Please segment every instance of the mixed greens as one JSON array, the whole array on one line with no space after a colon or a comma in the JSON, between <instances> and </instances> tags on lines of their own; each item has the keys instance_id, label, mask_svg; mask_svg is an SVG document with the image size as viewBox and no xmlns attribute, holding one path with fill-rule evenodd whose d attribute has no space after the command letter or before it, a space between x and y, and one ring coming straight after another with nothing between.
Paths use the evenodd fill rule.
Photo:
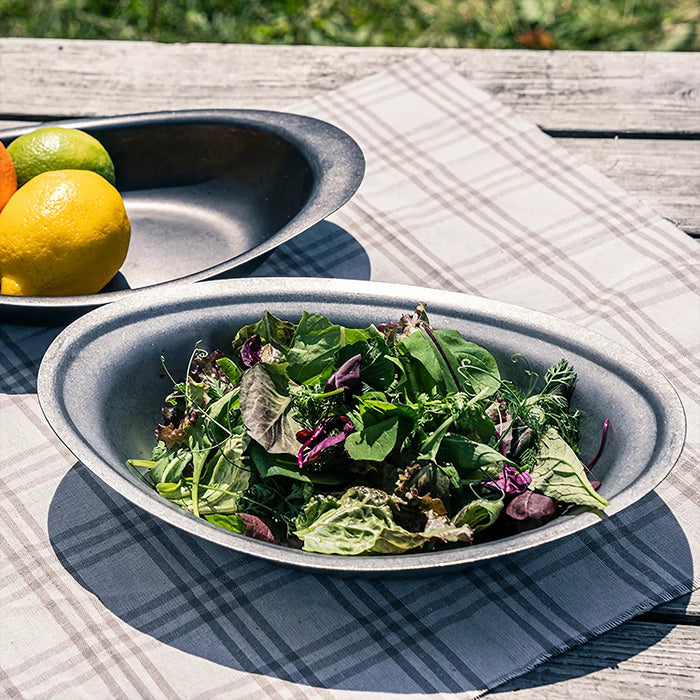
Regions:
<instances>
[{"instance_id":1,"label":"mixed greens","mask_svg":"<svg viewBox=\"0 0 700 700\"><path fill-rule=\"evenodd\" d=\"M541 382L528 365L526 389L502 378L494 356L451 329L433 329L422 303L414 312L396 321L358 329L341 326L318 314L304 312L298 323L278 319L267 311L258 322L239 329L229 354L195 347L184 381L176 382L165 403L151 460L130 460L128 465L165 498L216 525L254 538L320 553L342 555L390 554L440 549L490 540L534 527L576 506L599 510L608 504L599 494L578 454L579 413L570 406L577 375L564 359L548 369Z\"/></svg>"}]
</instances>

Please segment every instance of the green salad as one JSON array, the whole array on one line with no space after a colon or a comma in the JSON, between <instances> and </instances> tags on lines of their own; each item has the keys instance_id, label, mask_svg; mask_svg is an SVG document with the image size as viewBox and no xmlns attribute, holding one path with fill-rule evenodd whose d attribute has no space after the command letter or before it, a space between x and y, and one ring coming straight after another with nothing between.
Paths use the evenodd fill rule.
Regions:
<instances>
[{"instance_id":1,"label":"green salad","mask_svg":"<svg viewBox=\"0 0 700 700\"><path fill-rule=\"evenodd\" d=\"M258 322L239 329L226 352L195 347L184 380L173 379L173 391L166 397L151 459L130 459L129 467L168 500L215 525L265 541L319 553L341 555L392 554L438 550L492 540L535 527L575 507L600 510L607 505L589 471L602 449L608 425L605 421L599 453L585 466L578 454L579 412L570 406L577 375L564 359L538 377L520 355L511 360L524 364L525 388L502 378L496 360L486 349L463 338L457 330L432 328L423 303L411 315L365 328L346 328L319 314L304 312L297 324L265 312Z\"/></svg>"}]
</instances>

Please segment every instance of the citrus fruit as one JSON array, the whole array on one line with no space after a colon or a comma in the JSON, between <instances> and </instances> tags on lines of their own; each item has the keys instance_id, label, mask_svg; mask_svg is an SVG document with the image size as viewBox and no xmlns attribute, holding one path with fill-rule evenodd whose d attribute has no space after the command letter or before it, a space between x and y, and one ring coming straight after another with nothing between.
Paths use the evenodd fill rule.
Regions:
<instances>
[{"instance_id":1,"label":"citrus fruit","mask_svg":"<svg viewBox=\"0 0 700 700\"><path fill-rule=\"evenodd\" d=\"M32 178L45 171L71 169L88 170L98 173L114 186L115 176L114 166L108 153L98 140L86 133L77 129L58 127L45 127L20 136L10 143L7 150L12 158L16 170L18 187L22 187Z\"/></svg>"},{"instance_id":2,"label":"citrus fruit","mask_svg":"<svg viewBox=\"0 0 700 700\"><path fill-rule=\"evenodd\" d=\"M0 211L2 210L9 199L17 188L17 182L15 169L11 158L3 144L0 141Z\"/></svg>"},{"instance_id":3,"label":"citrus fruit","mask_svg":"<svg viewBox=\"0 0 700 700\"><path fill-rule=\"evenodd\" d=\"M97 293L117 272L125 259L130 239L130 224L120 193L100 175L87 170L63 170L46 172L36 176L14 194L0 214L0 294L30 296L57 296Z\"/></svg>"}]
</instances>

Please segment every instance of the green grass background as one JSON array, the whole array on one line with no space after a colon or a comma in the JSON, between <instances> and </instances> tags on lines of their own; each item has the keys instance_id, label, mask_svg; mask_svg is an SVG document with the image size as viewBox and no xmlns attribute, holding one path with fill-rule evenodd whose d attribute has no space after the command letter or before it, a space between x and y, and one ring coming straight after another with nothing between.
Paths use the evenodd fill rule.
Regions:
<instances>
[{"instance_id":1,"label":"green grass background","mask_svg":"<svg viewBox=\"0 0 700 700\"><path fill-rule=\"evenodd\" d=\"M699 32L700 6L696 0L377 0L227 0L0 0L0 36L9 36L161 41L166 42L219 42L301 44L502 48L545 48L607 50L700 50Z\"/></svg>"}]
</instances>

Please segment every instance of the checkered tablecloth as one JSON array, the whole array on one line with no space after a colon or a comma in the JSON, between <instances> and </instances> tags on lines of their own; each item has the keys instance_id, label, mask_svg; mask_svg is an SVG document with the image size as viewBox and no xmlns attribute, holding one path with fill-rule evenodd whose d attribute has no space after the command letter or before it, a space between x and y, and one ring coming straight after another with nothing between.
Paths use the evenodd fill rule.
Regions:
<instances>
[{"instance_id":1,"label":"checkered tablecloth","mask_svg":"<svg viewBox=\"0 0 700 700\"><path fill-rule=\"evenodd\" d=\"M196 539L152 518L100 483L62 447L43 418L36 397L36 373L44 351L59 329L0 325L2 543L0 641L0 692L7 698L344 698L366 696L471 697L653 606L689 591L696 583L700 561L698 515L700 305L697 244L488 95L473 86L429 54L290 109L332 122L354 136L366 154L367 174L358 194L330 219L275 251L258 269L256 275L368 278L472 293L547 312L595 330L635 350L666 374L681 396L688 418L688 439L677 467L653 494L600 525L546 546L436 578L370 580L314 575L269 564Z\"/></svg>"}]
</instances>

